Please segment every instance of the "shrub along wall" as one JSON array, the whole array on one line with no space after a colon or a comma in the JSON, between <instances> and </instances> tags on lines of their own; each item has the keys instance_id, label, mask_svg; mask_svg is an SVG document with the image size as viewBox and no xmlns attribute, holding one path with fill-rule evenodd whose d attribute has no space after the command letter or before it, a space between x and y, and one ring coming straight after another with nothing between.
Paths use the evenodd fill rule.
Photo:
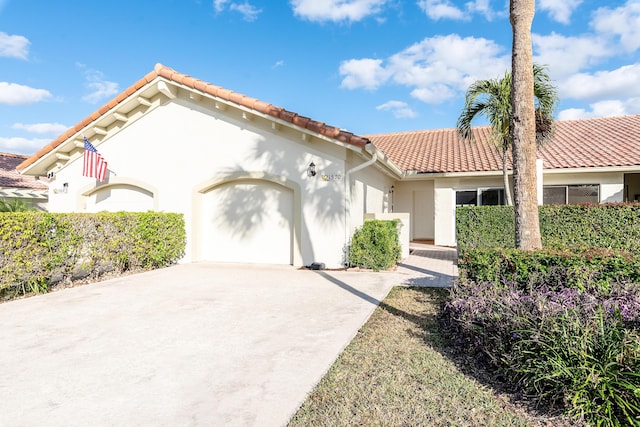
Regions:
<instances>
[{"instance_id":1,"label":"shrub along wall","mask_svg":"<svg viewBox=\"0 0 640 427\"><path fill-rule=\"evenodd\" d=\"M157 268L177 262L183 255L186 243L184 218L178 214L153 212L141 213L126 213L68 214L37 212L20 212L16 213L0 213L0 296L4 299L31 292L47 292L51 286L64 281L70 281L90 276L97 277L107 272Z\"/></svg>"},{"instance_id":2,"label":"shrub along wall","mask_svg":"<svg viewBox=\"0 0 640 427\"><path fill-rule=\"evenodd\" d=\"M372 269L376 271L388 269L395 265L400 258L401 250L398 234L399 220L366 220L362 227L356 230L352 239L350 251L350 266Z\"/></svg>"},{"instance_id":3,"label":"shrub along wall","mask_svg":"<svg viewBox=\"0 0 640 427\"><path fill-rule=\"evenodd\" d=\"M570 246L579 246L621 249L633 252L640 252L640 204L621 204L548 205L539 207L540 227L544 247L559 248ZM460 252L475 248L514 248L514 227L513 206L481 206L479 207L459 207L456 212L457 238L458 248Z\"/></svg>"},{"instance_id":4,"label":"shrub along wall","mask_svg":"<svg viewBox=\"0 0 640 427\"><path fill-rule=\"evenodd\" d=\"M514 249L474 249L461 253L458 262L461 279L476 282L490 282L496 285L510 283L522 290L530 290L543 284L552 289L567 287L582 290L589 287L599 288L604 291L608 290L613 282L629 282L640 283L640 257L636 254L618 249L575 247L569 247L564 249L546 248L535 251L521 251Z\"/></svg>"}]
</instances>

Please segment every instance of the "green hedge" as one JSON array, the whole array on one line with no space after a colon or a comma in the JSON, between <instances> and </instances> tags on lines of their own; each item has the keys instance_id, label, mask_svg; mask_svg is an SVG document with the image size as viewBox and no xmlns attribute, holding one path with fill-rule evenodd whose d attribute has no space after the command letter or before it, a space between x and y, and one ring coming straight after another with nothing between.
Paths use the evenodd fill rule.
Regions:
<instances>
[{"instance_id":1,"label":"green hedge","mask_svg":"<svg viewBox=\"0 0 640 427\"><path fill-rule=\"evenodd\" d=\"M563 405L568 413L593 425L640 425L640 241L640 204L616 204L602 205L579 205L541 206L539 210L543 249L534 251L521 251L514 249L513 207L458 207L456 218L459 255L460 279L453 287L443 318L450 328L450 335L459 347L472 352L477 360L482 360L521 393L541 402Z\"/></svg>"},{"instance_id":2,"label":"green hedge","mask_svg":"<svg viewBox=\"0 0 640 427\"><path fill-rule=\"evenodd\" d=\"M51 286L63 281L67 282L90 276L97 277L107 272L120 272L161 267L174 263L183 256L186 242L184 218L179 214L151 212L143 213L127 213L67 214L40 212L20 212L16 213L0 213L0 295L3 299L34 292L47 292Z\"/></svg>"},{"instance_id":3,"label":"green hedge","mask_svg":"<svg viewBox=\"0 0 640 427\"><path fill-rule=\"evenodd\" d=\"M550 248L534 251L522 251L514 249L474 249L461 253L458 262L461 279L473 282L490 282L496 285L513 285L519 289L530 291L540 287L555 289L560 286L583 290L588 287L595 287L605 291L615 282L629 282L640 283L640 256L624 250L603 248L583 248L558 249Z\"/></svg>"},{"instance_id":4,"label":"green hedge","mask_svg":"<svg viewBox=\"0 0 640 427\"><path fill-rule=\"evenodd\" d=\"M539 207L540 228L544 247L560 248L571 246L599 247L621 249L633 252L640 251L640 204L619 204L548 205ZM457 207L456 217L457 243L460 252L476 248L514 248L514 229L513 206L481 206L479 207Z\"/></svg>"},{"instance_id":5,"label":"green hedge","mask_svg":"<svg viewBox=\"0 0 640 427\"><path fill-rule=\"evenodd\" d=\"M369 220L364 223L362 227L356 230L352 239L350 251L350 266L371 269L376 271L388 269L395 265L400 258L401 254L401 247L399 241L398 232L399 220Z\"/></svg>"}]
</instances>

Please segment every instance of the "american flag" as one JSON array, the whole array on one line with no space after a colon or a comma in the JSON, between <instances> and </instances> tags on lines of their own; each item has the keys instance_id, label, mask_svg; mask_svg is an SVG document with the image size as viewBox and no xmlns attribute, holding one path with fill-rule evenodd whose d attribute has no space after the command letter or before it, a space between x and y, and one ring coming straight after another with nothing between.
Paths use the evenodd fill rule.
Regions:
<instances>
[{"instance_id":1,"label":"american flag","mask_svg":"<svg viewBox=\"0 0 640 427\"><path fill-rule=\"evenodd\" d=\"M90 143L86 137L84 139L84 155L83 176L93 177L102 182L104 181L107 169L107 162L97 151L95 147Z\"/></svg>"}]
</instances>

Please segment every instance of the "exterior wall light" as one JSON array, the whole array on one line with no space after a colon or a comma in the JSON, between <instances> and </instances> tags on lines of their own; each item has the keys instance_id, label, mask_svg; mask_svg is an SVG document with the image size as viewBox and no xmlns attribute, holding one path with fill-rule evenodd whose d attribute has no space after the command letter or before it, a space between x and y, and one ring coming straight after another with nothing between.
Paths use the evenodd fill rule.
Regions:
<instances>
[{"instance_id":1,"label":"exterior wall light","mask_svg":"<svg viewBox=\"0 0 640 427\"><path fill-rule=\"evenodd\" d=\"M307 168L307 173L308 177L315 177L317 173L316 170L316 166L312 161Z\"/></svg>"}]
</instances>

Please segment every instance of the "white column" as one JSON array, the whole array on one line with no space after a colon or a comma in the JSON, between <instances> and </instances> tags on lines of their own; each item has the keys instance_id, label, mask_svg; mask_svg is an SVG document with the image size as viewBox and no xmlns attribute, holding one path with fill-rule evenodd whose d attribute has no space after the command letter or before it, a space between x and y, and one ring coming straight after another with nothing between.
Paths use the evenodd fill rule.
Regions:
<instances>
[{"instance_id":1,"label":"white column","mask_svg":"<svg viewBox=\"0 0 640 427\"><path fill-rule=\"evenodd\" d=\"M537 189L538 205L543 205L543 175L544 163L543 159L538 158L536 161L537 184Z\"/></svg>"}]
</instances>

